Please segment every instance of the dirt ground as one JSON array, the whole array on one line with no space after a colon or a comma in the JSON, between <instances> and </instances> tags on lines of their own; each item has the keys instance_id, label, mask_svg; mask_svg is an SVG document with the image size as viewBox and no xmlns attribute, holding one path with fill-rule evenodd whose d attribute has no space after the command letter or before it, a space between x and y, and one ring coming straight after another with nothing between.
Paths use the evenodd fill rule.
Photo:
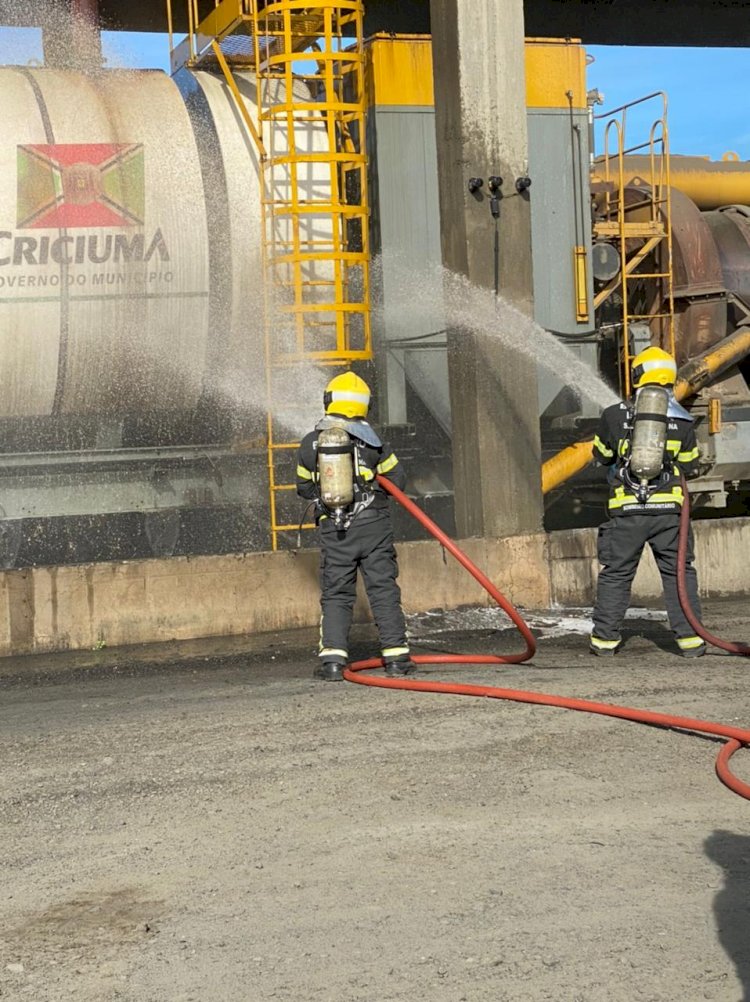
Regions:
<instances>
[{"instance_id":1,"label":"dirt ground","mask_svg":"<svg viewBox=\"0 0 750 1002\"><path fill-rule=\"evenodd\" d=\"M554 708L471 698L392 691L312 680L314 634L300 633L0 662L0 934L0 999L40 1002L264 1002L271 999L298 1002L677 1002L750 1000L750 804L724 788L713 773L717 741ZM750 726L749 663L717 653L692 662L674 656L663 620L645 613L629 622L631 637L617 659L596 659L587 654L581 611L529 616L541 638L538 654L528 666L441 669L430 676L545 691ZM520 645L498 612L473 610L414 618L415 647L468 652L511 651ZM706 611L707 625L731 639L750 638L748 603L712 601ZM370 630L357 630L355 655L373 651ZM750 781L750 750L734 757L737 774Z\"/></svg>"}]
</instances>

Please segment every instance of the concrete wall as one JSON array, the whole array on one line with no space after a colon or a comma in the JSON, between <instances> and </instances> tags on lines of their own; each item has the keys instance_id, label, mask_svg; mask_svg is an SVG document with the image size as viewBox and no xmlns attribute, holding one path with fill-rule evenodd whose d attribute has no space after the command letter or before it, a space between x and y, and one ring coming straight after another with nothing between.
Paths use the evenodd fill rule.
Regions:
<instances>
[{"instance_id":1,"label":"concrete wall","mask_svg":"<svg viewBox=\"0 0 750 1002\"><path fill-rule=\"evenodd\" d=\"M36 653L231 635L313 626L318 622L317 550L265 553L25 569L0 572L0 655ZM548 608L552 605L591 605L596 581L596 529L588 529L494 539L471 539L462 544L466 553L514 604L527 608ZM411 612L476 604L491 604L491 600L469 574L434 541L402 543L398 548L405 611ZM741 595L750 591L750 519L738 519L696 523L697 563L703 595ZM634 602L657 602L662 592L651 556L643 561L635 583ZM367 619L367 608L360 595L356 619Z\"/></svg>"},{"instance_id":2,"label":"concrete wall","mask_svg":"<svg viewBox=\"0 0 750 1002\"><path fill-rule=\"evenodd\" d=\"M693 523L700 594L706 596L741 596L750 592L750 519L727 519ZM558 531L549 535L550 596L554 605L591 605L594 600L598 567L596 556L597 529ZM641 562L633 587L633 601L648 605L661 601L661 583L653 557L649 549Z\"/></svg>"}]
</instances>

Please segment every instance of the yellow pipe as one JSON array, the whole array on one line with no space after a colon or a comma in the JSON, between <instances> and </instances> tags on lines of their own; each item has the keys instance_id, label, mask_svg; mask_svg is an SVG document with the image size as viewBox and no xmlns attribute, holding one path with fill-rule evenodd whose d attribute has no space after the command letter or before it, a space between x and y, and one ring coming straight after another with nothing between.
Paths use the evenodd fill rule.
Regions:
<instances>
[{"instance_id":1,"label":"yellow pipe","mask_svg":"<svg viewBox=\"0 0 750 1002\"><path fill-rule=\"evenodd\" d=\"M675 388L675 396L680 402L696 394L716 377L750 353L750 328L741 328L708 351L685 364L680 370ZM585 468L592 461L593 438L566 447L542 465L542 490L545 495Z\"/></svg>"},{"instance_id":2,"label":"yellow pipe","mask_svg":"<svg viewBox=\"0 0 750 1002\"><path fill-rule=\"evenodd\" d=\"M678 373L678 380L675 386L675 395L679 401L694 395L715 377L750 353L750 328L741 328L714 346L710 351L686 363Z\"/></svg>"},{"instance_id":3,"label":"yellow pipe","mask_svg":"<svg viewBox=\"0 0 750 1002\"><path fill-rule=\"evenodd\" d=\"M735 204L750 205L750 162L734 160L712 161L700 157L671 155L669 159L670 184L685 194L702 210L712 210L727 205ZM633 155L623 157L626 183L638 176L645 181L651 176L651 157ZM604 165L600 161L594 165L593 180L604 180ZM659 171L661 158L657 156L655 160L655 170Z\"/></svg>"},{"instance_id":4,"label":"yellow pipe","mask_svg":"<svg viewBox=\"0 0 750 1002\"><path fill-rule=\"evenodd\" d=\"M592 461L593 438L585 441L578 442L566 447L542 464L542 493L546 494L586 467Z\"/></svg>"}]
</instances>

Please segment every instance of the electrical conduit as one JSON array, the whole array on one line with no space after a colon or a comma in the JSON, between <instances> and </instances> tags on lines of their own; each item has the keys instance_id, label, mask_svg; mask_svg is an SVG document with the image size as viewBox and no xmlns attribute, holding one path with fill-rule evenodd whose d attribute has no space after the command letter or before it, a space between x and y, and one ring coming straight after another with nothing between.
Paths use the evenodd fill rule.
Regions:
<instances>
[{"instance_id":1,"label":"electrical conduit","mask_svg":"<svg viewBox=\"0 0 750 1002\"><path fill-rule=\"evenodd\" d=\"M716 760L716 771L719 778L729 789L750 801L750 785L737 778L729 769L729 760L740 747L750 745L750 731L717 723L609 704L536 692L487 686L430 681L407 677L395 679L365 674L368 670L384 667L380 657L350 663L344 671L344 677L351 682L384 688L483 697L550 706L597 714L664 728L674 728L726 739ZM378 483L428 530L475 579L508 615L526 642L523 652L503 656L493 655L416 655L411 659L418 664L518 664L529 660L536 651L535 638L518 611L442 530L401 491L385 478L378 475Z\"/></svg>"}]
</instances>

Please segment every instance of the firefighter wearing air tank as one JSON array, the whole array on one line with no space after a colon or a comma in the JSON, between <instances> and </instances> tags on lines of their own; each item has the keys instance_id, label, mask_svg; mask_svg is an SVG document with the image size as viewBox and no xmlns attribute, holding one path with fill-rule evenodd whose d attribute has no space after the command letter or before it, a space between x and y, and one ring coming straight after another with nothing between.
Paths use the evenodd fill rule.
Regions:
<instances>
[{"instance_id":1,"label":"firefighter wearing air tank","mask_svg":"<svg viewBox=\"0 0 750 1002\"><path fill-rule=\"evenodd\" d=\"M361 572L380 639L386 674L397 677L413 673L397 577L398 571L387 494L376 482L376 475L385 476L401 489L407 478L396 456L366 421L371 395L367 383L350 371L331 379L324 394L325 416L300 443L297 470L297 493L304 499L315 502L320 538L321 631L316 676L328 681L339 681L348 659L348 640L356 594L357 571Z\"/></svg>"},{"instance_id":2,"label":"firefighter wearing air tank","mask_svg":"<svg viewBox=\"0 0 750 1002\"><path fill-rule=\"evenodd\" d=\"M697 474L699 455L691 416L675 399L673 389L676 378L676 362L669 353L652 346L634 357L632 364L633 399L604 409L592 451L598 464L609 467L610 494L608 504L609 520L599 528L598 549L600 568L590 647L594 655L614 655L621 644L621 627L630 600L631 586L646 542L650 545L662 579L667 613L680 655L691 658L705 654L705 644L693 631L680 606L676 589L679 517L683 499L680 472L688 478ZM690 604L700 617L696 571L693 566L693 542L691 529L687 554L686 579Z\"/></svg>"}]
</instances>

